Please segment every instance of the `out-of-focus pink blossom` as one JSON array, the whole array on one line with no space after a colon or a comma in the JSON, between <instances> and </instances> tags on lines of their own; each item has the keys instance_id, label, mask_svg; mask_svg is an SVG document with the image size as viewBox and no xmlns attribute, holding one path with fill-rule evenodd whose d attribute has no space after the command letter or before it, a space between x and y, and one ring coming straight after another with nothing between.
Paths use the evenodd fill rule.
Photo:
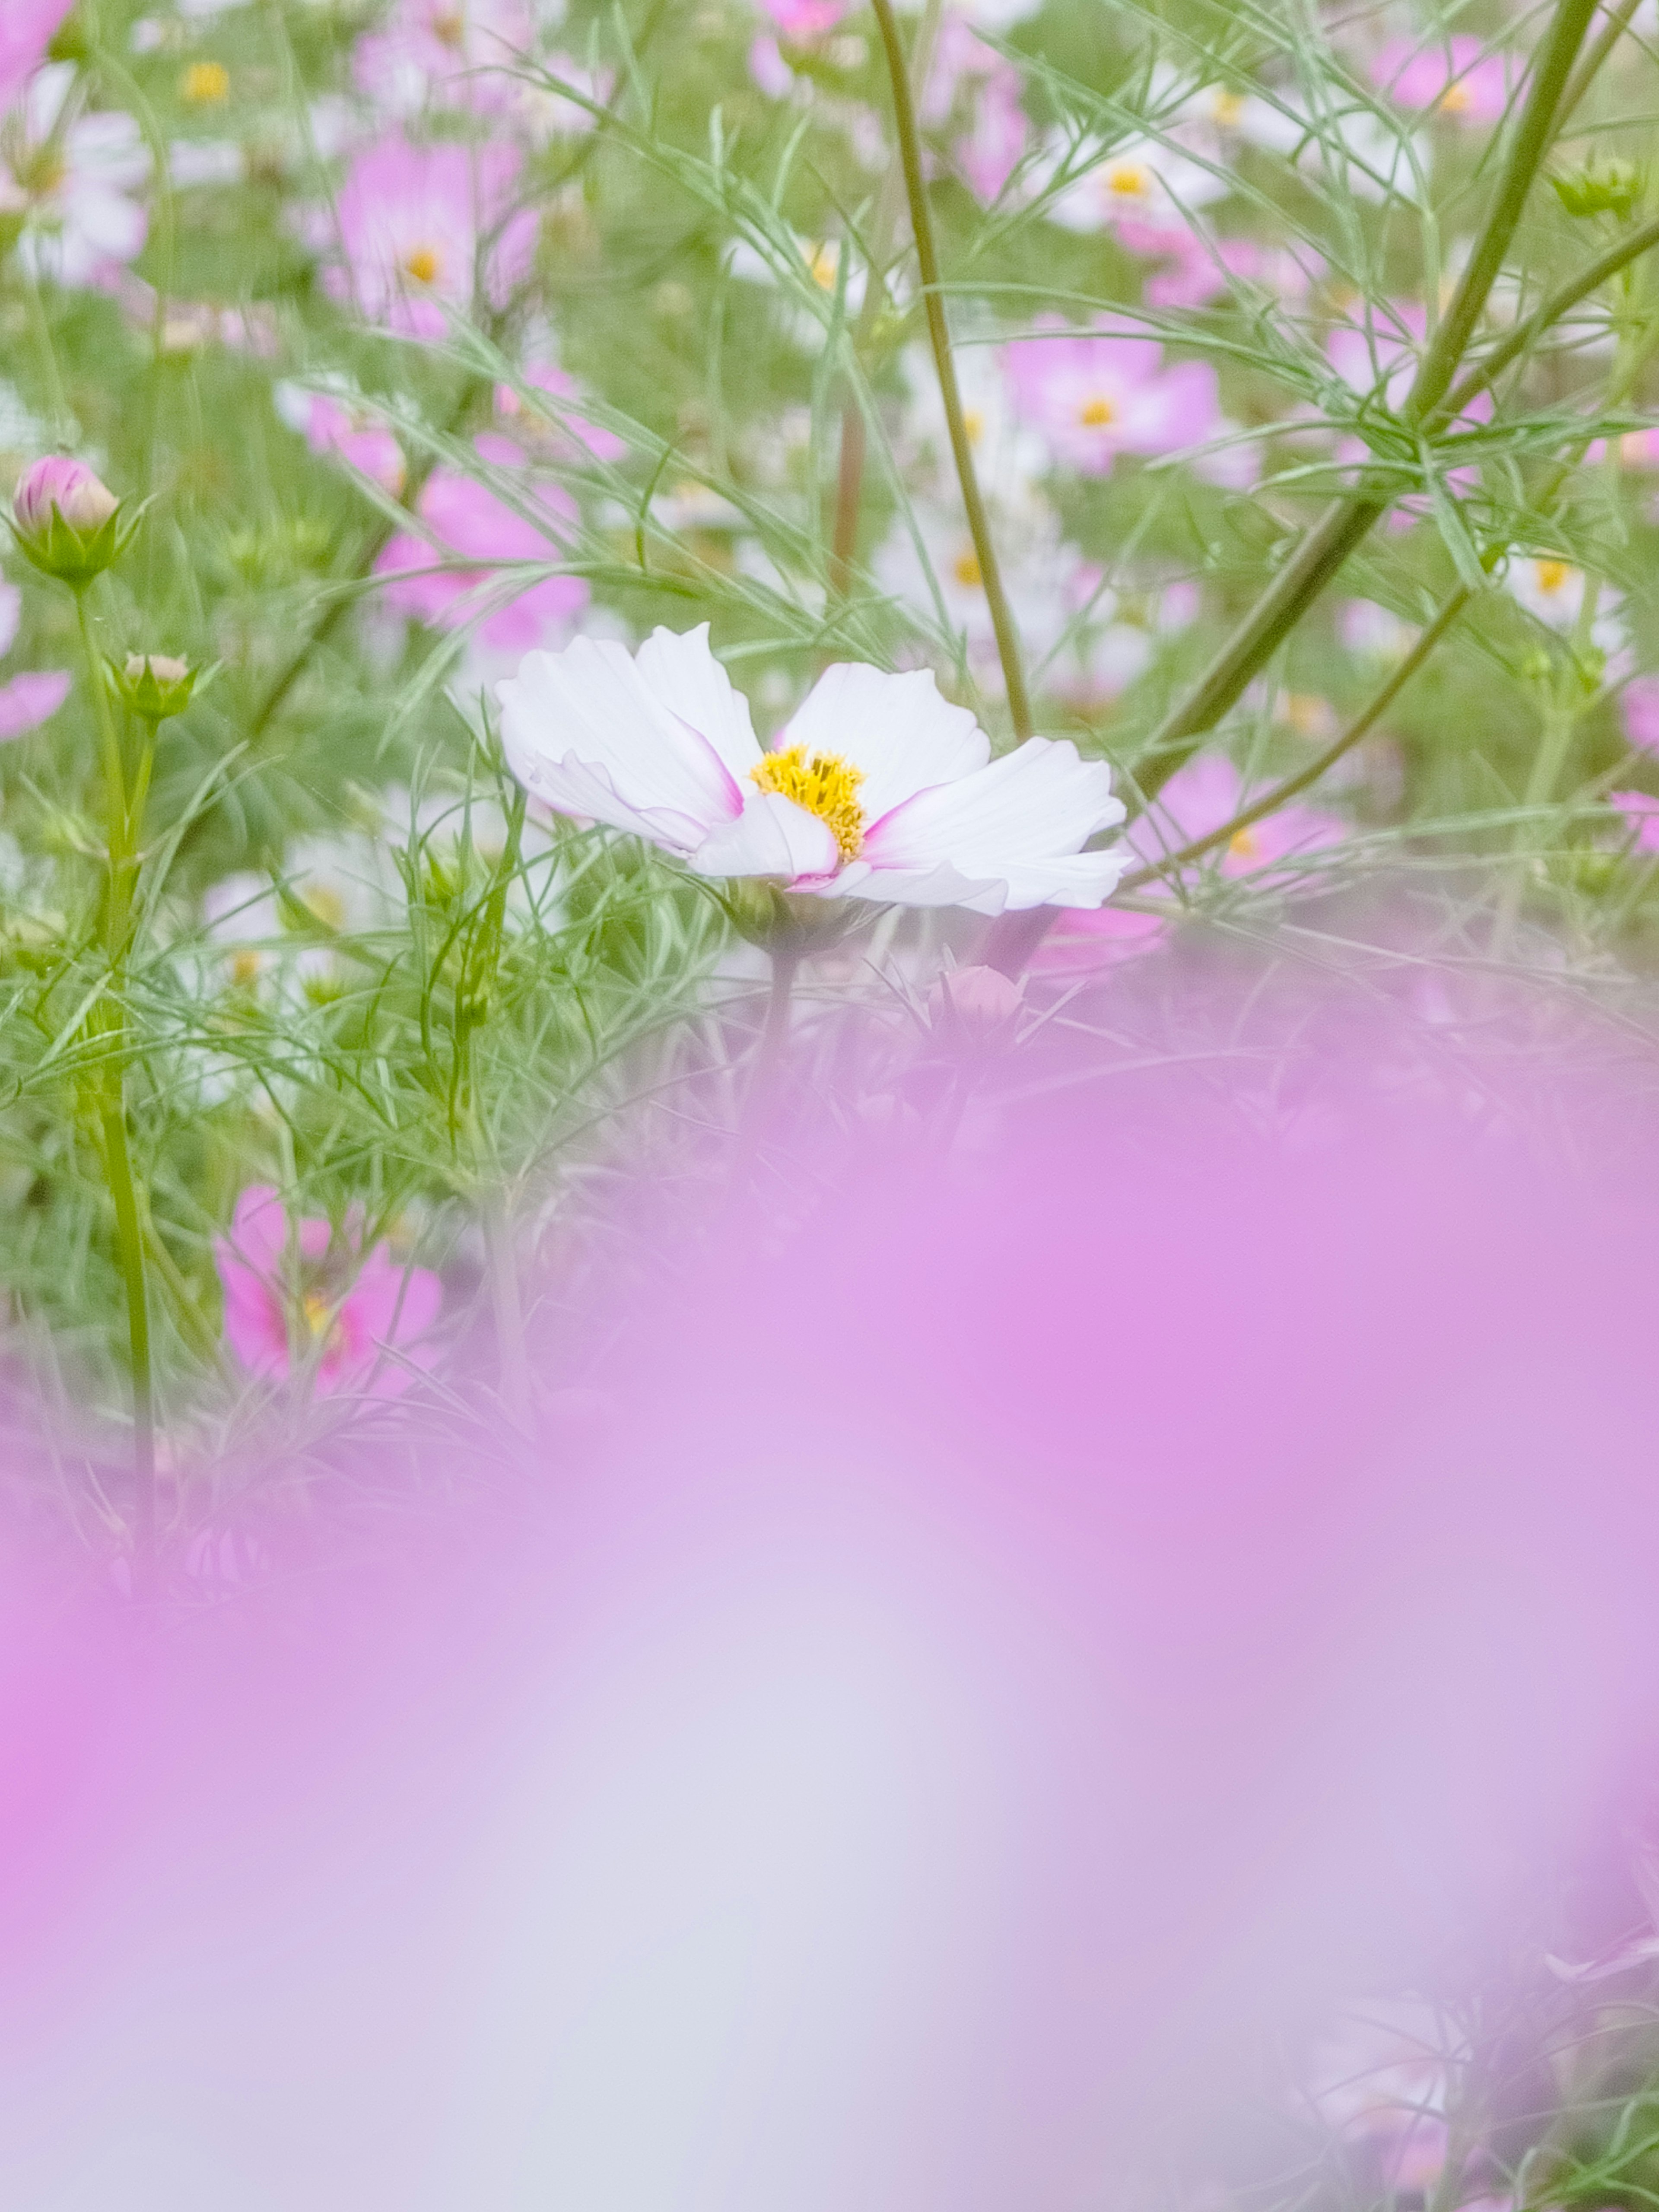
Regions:
<instances>
[{"instance_id":1,"label":"out-of-focus pink blossom","mask_svg":"<svg viewBox=\"0 0 1659 2212\"><path fill-rule=\"evenodd\" d=\"M416 337L433 339L444 335L447 311L465 313L473 302L475 284L489 307L501 308L531 269L537 234L537 216L529 209L511 210L521 161L516 148L494 141L475 149L451 141L418 149L396 131L356 158L336 203L344 265L326 270L324 283L335 299L356 302L368 319ZM493 240L482 270L476 265L485 240Z\"/></svg>"},{"instance_id":2,"label":"out-of-focus pink blossom","mask_svg":"<svg viewBox=\"0 0 1659 2212\"><path fill-rule=\"evenodd\" d=\"M815 39L835 27L846 14L851 0L759 0L760 5L784 38L797 43Z\"/></svg>"},{"instance_id":3,"label":"out-of-focus pink blossom","mask_svg":"<svg viewBox=\"0 0 1659 2212\"><path fill-rule=\"evenodd\" d=\"M1019 984L995 969L979 964L951 969L936 982L928 999L929 1018L935 1033L949 1042L982 1048L1011 1042L1026 1001Z\"/></svg>"},{"instance_id":4,"label":"out-of-focus pink blossom","mask_svg":"<svg viewBox=\"0 0 1659 2212\"><path fill-rule=\"evenodd\" d=\"M1206 363L1191 362L1164 368L1161 346L1130 325L1103 319L1090 331L1071 331L1057 318L1042 318L1036 335L1004 348L1003 358L1012 387L1017 411L1043 435L1056 465L1097 475L1108 473L1120 452L1148 455L1170 453L1212 439L1222 427L1215 371Z\"/></svg>"},{"instance_id":5,"label":"out-of-focus pink blossom","mask_svg":"<svg viewBox=\"0 0 1659 2212\"><path fill-rule=\"evenodd\" d=\"M941 130L965 108L969 126L952 143L951 153L971 189L982 201L992 201L1000 193L1024 152L1030 135L1021 98L1020 72L981 39L967 14L951 9L941 21L927 78L917 108L921 118L931 130Z\"/></svg>"},{"instance_id":6,"label":"out-of-focus pink blossom","mask_svg":"<svg viewBox=\"0 0 1659 2212\"><path fill-rule=\"evenodd\" d=\"M1632 746L1648 751L1659 751L1659 675L1650 674L1633 678L1623 689L1621 703L1626 736Z\"/></svg>"},{"instance_id":7,"label":"out-of-focus pink blossom","mask_svg":"<svg viewBox=\"0 0 1659 2212\"><path fill-rule=\"evenodd\" d=\"M749 49L748 63L750 76L759 89L773 99L781 100L793 97L801 82L784 58L775 38L763 33L756 36Z\"/></svg>"},{"instance_id":8,"label":"out-of-focus pink blossom","mask_svg":"<svg viewBox=\"0 0 1659 2212\"><path fill-rule=\"evenodd\" d=\"M526 404L512 385L497 385L494 398L497 413L511 423L514 438L537 453L563 460L580 459L585 454L605 463L623 458L629 448L618 435L587 420L580 410L580 389L574 378L556 365L544 365L524 369L521 381L560 404L542 412Z\"/></svg>"},{"instance_id":9,"label":"out-of-focus pink blossom","mask_svg":"<svg viewBox=\"0 0 1659 2212\"><path fill-rule=\"evenodd\" d=\"M149 173L150 156L135 118L122 111L88 112L65 124L65 112L78 75L73 64L50 64L33 75L16 118L10 151L0 158L0 206L21 213L23 227L17 250L32 273L70 287L112 285L122 264L133 260L144 245L148 226L147 210L132 195Z\"/></svg>"},{"instance_id":10,"label":"out-of-focus pink blossom","mask_svg":"<svg viewBox=\"0 0 1659 2212\"><path fill-rule=\"evenodd\" d=\"M0 687L0 742L21 735L41 725L61 707L70 690L70 678L67 672L31 672L15 677ZM0 580L0 656L3 656L14 644L21 618L21 596L16 587Z\"/></svg>"},{"instance_id":11,"label":"out-of-focus pink blossom","mask_svg":"<svg viewBox=\"0 0 1659 2212\"><path fill-rule=\"evenodd\" d=\"M407 473L404 454L396 435L362 410L349 407L327 394L278 387L277 404L284 417L304 435L312 450L319 454L338 453L346 462L395 497L401 495Z\"/></svg>"},{"instance_id":12,"label":"out-of-focus pink blossom","mask_svg":"<svg viewBox=\"0 0 1659 2212\"><path fill-rule=\"evenodd\" d=\"M49 43L68 12L73 0L8 0L0 13L0 113L10 106L36 69L44 62Z\"/></svg>"},{"instance_id":13,"label":"out-of-focus pink blossom","mask_svg":"<svg viewBox=\"0 0 1659 2212\"><path fill-rule=\"evenodd\" d=\"M1166 935L1170 923L1162 916L1108 904L1096 909L1062 909L1032 958L1030 973L1037 976L1072 977L1119 964L1153 948Z\"/></svg>"},{"instance_id":14,"label":"out-of-focus pink blossom","mask_svg":"<svg viewBox=\"0 0 1659 2212\"><path fill-rule=\"evenodd\" d=\"M1206 754L1196 758L1170 779L1153 805L1130 827L1126 838L1144 864L1161 863L1170 854L1215 833L1249 805L1256 793L1247 788L1237 766L1224 754ZM1261 877L1269 881L1279 862L1339 844L1347 834L1340 817L1292 803L1236 834L1211 861L1224 878Z\"/></svg>"},{"instance_id":15,"label":"out-of-focus pink blossom","mask_svg":"<svg viewBox=\"0 0 1659 2212\"><path fill-rule=\"evenodd\" d=\"M354 76L359 89L388 113L409 117L431 106L495 112L512 106L516 87L503 66L532 46L536 23L526 0L398 0L381 28L359 40L353 57Z\"/></svg>"},{"instance_id":16,"label":"out-of-focus pink blossom","mask_svg":"<svg viewBox=\"0 0 1659 2212\"><path fill-rule=\"evenodd\" d=\"M440 1279L428 1269L399 1267L380 1244L362 1253L360 1224L349 1224L343 1239L336 1240L325 1218L302 1219L290 1226L278 1193L269 1186L250 1186L237 1200L229 1235L216 1243L216 1258L223 1292L225 1334L236 1357L252 1375L282 1380L298 1370L310 1373L319 1394L356 1389L379 1397L398 1395L409 1386L410 1367L429 1366L433 1354L420 1343L436 1319L441 1301Z\"/></svg>"},{"instance_id":17,"label":"out-of-focus pink blossom","mask_svg":"<svg viewBox=\"0 0 1659 2212\"><path fill-rule=\"evenodd\" d=\"M1166 264L1147 278L1143 289L1147 304L1162 308L1196 308L1225 290L1232 276L1259 281L1268 268L1267 254L1257 242L1245 239L1206 240L1186 225L1149 222L1126 219L1116 225L1119 239L1130 252Z\"/></svg>"},{"instance_id":18,"label":"out-of-focus pink blossom","mask_svg":"<svg viewBox=\"0 0 1659 2212\"><path fill-rule=\"evenodd\" d=\"M1637 790L1612 791L1607 794L1607 801L1622 816L1627 835L1633 832L1633 850L1643 854L1659 854L1659 798Z\"/></svg>"},{"instance_id":19,"label":"out-of-focus pink blossom","mask_svg":"<svg viewBox=\"0 0 1659 2212\"><path fill-rule=\"evenodd\" d=\"M1379 52L1371 66L1371 80L1402 106L1434 111L1470 125L1490 125L1504 113L1509 98L1510 61L1504 54L1487 52L1482 40L1470 34L1454 34L1443 44L1415 47L1407 40L1392 40Z\"/></svg>"},{"instance_id":20,"label":"out-of-focus pink blossom","mask_svg":"<svg viewBox=\"0 0 1659 2212\"><path fill-rule=\"evenodd\" d=\"M562 558L568 524L575 518L574 501L558 486L537 486L533 497L549 517L544 531L506 505L483 484L441 468L433 472L422 490L416 511L439 547L470 563L465 569L432 568L433 545L427 538L403 532L391 539L376 562L376 574L396 578L386 587L387 604L423 623L447 628L466 627L492 592L493 574L501 564L520 562L547 563ZM482 641L507 653L526 653L568 625L588 602L589 586L582 578L560 575L535 580L477 625ZM508 463L523 458L507 441L478 441L483 459Z\"/></svg>"}]
</instances>

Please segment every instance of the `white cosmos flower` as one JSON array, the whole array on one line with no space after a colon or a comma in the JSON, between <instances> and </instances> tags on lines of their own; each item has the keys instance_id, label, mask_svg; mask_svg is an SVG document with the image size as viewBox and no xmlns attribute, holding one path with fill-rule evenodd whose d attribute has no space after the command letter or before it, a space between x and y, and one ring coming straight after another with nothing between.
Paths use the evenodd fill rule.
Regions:
<instances>
[{"instance_id":1,"label":"white cosmos flower","mask_svg":"<svg viewBox=\"0 0 1659 2212\"><path fill-rule=\"evenodd\" d=\"M1116 146L1066 185L1044 210L1049 220L1073 230L1091 233L1124 219L1164 223L1184 222L1189 211L1224 197L1231 188L1228 177L1162 141L1143 137ZM1038 186L1071 155L1067 143L1056 133L1031 178Z\"/></svg>"},{"instance_id":2,"label":"white cosmos flower","mask_svg":"<svg viewBox=\"0 0 1659 2212\"><path fill-rule=\"evenodd\" d=\"M706 624L684 635L658 629L634 657L617 643L580 638L561 652L531 652L516 677L498 685L507 762L531 793L562 812L582 815L647 838L707 878L768 878L797 892L918 906L959 905L986 915L1046 904L1097 907L1109 896L1128 862L1121 848L1088 854L1079 849L1092 833L1125 818L1104 764L1082 761L1071 742L1032 738L996 762L971 713L941 698L930 671L893 675L861 664L829 668L769 751L758 744L745 702L709 648Z\"/></svg>"}]
</instances>

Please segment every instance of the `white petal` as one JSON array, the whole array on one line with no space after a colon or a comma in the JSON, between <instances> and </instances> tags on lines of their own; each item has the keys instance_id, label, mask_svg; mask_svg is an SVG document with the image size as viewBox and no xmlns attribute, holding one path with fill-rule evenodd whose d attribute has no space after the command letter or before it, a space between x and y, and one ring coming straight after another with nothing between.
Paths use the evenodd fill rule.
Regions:
<instances>
[{"instance_id":1,"label":"white petal","mask_svg":"<svg viewBox=\"0 0 1659 2212\"><path fill-rule=\"evenodd\" d=\"M929 869L873 869L860 860L851 863L829 888L828 895L915 907L956 907L992 917L1001 913L1007 902L1007 884L992 876L973 876L946 861Z\"/></svg>"},{"instance_id":2,"label":"white petal","mask_svg":"<svg viewBox=\"0 0 1659 2212\"><path fill-rule=\"evenodd\" d=\"M867 822L873 823L920 791L966 775L989 762L989 743L969 711L942 699L931 670L894 674L862 664L841 664L826 670L779 740L781 744L802 744L809 752L842 755L864 771L866 781L858 795Z\"/></svg>"},{"instance_id":3,"label":"white petal","mask_svg":"<svg viewBox=\"0 0 1659 2212\"><path fill-rule=\"evenodd\" d=\"M747 700L732 687L727 671L708 648L708 625L704 623L691 632L679 635L659 627L640 648L635 660L640 675L665 708L687 722L711 744L735 778L742 779L760 759L761 750L752 727Z\"/></svg>"},{"instance_id":4,"label":"white petal","mask_svg":"<svg viewBox=\"0 0 1659 2212\"><path fill-rule=\"evenodd\" d=\"M15 586L0 580L0 655L9 651L15 640L19 625L21 603L21 593Z\"/></svg>"},{"instance_id":5,"label":"white petal","mask_svg":"<svg viewBox=\"0 0 1659 2212\"><path fill-rule=\"evenodd\" d=\"M1109 770L1104 763L1082 762L1070 741L1036 738L974 774L920 793L869 829L862 854L876 869L925 870L951 860L966 873L989 872L1011 880L1013 867L1075 854L1092 833L1124 817L1124 807L1111 796Z\"/></svg>"},{"instance_id":6,"label":"white petal","mask_svg":"<svg viewBox=\"0 0 1659 2212\"><path fill-rule=\"evenodd\" d=\"M620 827L635 828L659 812L687 827L665 841L688 850L712 830L738 818L744 794L714 746L683 719L667 709L622 645L580 637L561 652L535 651L526 656L516 676L498 684L505 750L513 772L530 788L567 811L593 812ZM575 805L559 794L573 787L573 781L610 794L605 806Z\"/></svg>"},{"instance_id":7,"label":"white petal","mask_svg":"<svg viewBox=\"0 0 1659 2212\"><path fill-rule=\"evenodd\" d=\"M148 219L145 209L120 192L94 184L75 184L67 194L64 208L66 238L70 234L95 256L125 262L134 258L142 249L147 234Z\"/></svg>"},{"instance_id":8,"label":"white petal","mask_svg":"<svg viewBox=\"0 0 1659 2212\"><path fill-rule=\"evenodd\" d=\"M690 865L703 876L769 877L793 884L805 878L813 885L833 878L840 862L839 848L826 823L781 794L755 793L738 821L716 830L694 853Z\"/></svg>"}]
</instances>

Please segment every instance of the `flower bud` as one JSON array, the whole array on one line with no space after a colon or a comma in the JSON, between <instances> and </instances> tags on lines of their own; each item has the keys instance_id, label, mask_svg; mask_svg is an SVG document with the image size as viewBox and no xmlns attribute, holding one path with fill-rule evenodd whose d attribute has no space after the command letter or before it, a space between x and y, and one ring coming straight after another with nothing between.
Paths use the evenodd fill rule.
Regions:
<instances>
[{"instance_id":1,"label":"flower bud","mask_svg":"<svg viewBox=\"0 0 1659 2212\"><path fill-rule=\"evenodd\" d=\"M155 722L179 714L189 705L197 681L197 672L184 659L169 656L131 654L123 667L111 666L116 688L131 712L144 720Z\"/></svg>"},{"instance_id":2,"label":"flower bud","mask_svg":"<svg viewBox=\"0 0 1659 2212\"><path fill-rule=\"evenodd\" d=\"M1553 185L1567 214L1579 219L1610 213L1621 220L1628 219L1643 189L1643 175L1631 162L1611 157L1593 157L1580 167L1552 178Z\"/></svg>"},{"instance_id":3,"label":"flower bud","mask_svg":"<svg viewBox=\"0 0 1659 2212\"><path fill-rule=\"evenodd\" d=\"M1013 1042L1018 1019L1025 1003L1020 986L993 967L976 965L953 969L940 976L929 997L928 1012L934 1031L959 1044L982 1049L998 1048Z\"/></svg>"},{"instance_id":4,"label":"flower bud","mask_svg":"<svg viewBox=\"0 0 1659 2212\"><path fill-rule=\"evenodd\" d=\"M37 568L79 589L114 562L128 541L119 525L120 503L86 464L64 455L50 455L34 463L19 481L13 497L13 529L20 549Z\"/></svg>"}]
</instances>

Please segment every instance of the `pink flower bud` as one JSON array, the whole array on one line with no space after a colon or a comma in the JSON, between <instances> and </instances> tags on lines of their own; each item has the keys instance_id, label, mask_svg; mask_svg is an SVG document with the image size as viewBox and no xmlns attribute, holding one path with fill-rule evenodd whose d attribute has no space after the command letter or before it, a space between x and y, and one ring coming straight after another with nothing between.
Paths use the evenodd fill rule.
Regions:
<instances>
[{"instance_id":1,"label":"pink flower bud","mask_svg":"<svg viewBox=\"0 0 1659 2212\"><path fill-rule=\"evenodd\" d=\"M1025 1000L1018 984L988 966L977 965L954 969L939 977L929 998L929 1014L936 1030L981 1045L1010 1040Z\"/></svg>"},{"instance_id":2,"label":"pink flower bud","mask_svg":"<svg viewBox=\"0 0 1659 2212\"><path fill-rule=\"evenodd\" d=\"M49 455L34 463L20 480L14 495L14 510L19 531L30 537L40 536L49 527L54 508L64 523L82 535L95 532L115 514L119 503L87 464L64 455Z\"/></svg>"}]
</instances>

